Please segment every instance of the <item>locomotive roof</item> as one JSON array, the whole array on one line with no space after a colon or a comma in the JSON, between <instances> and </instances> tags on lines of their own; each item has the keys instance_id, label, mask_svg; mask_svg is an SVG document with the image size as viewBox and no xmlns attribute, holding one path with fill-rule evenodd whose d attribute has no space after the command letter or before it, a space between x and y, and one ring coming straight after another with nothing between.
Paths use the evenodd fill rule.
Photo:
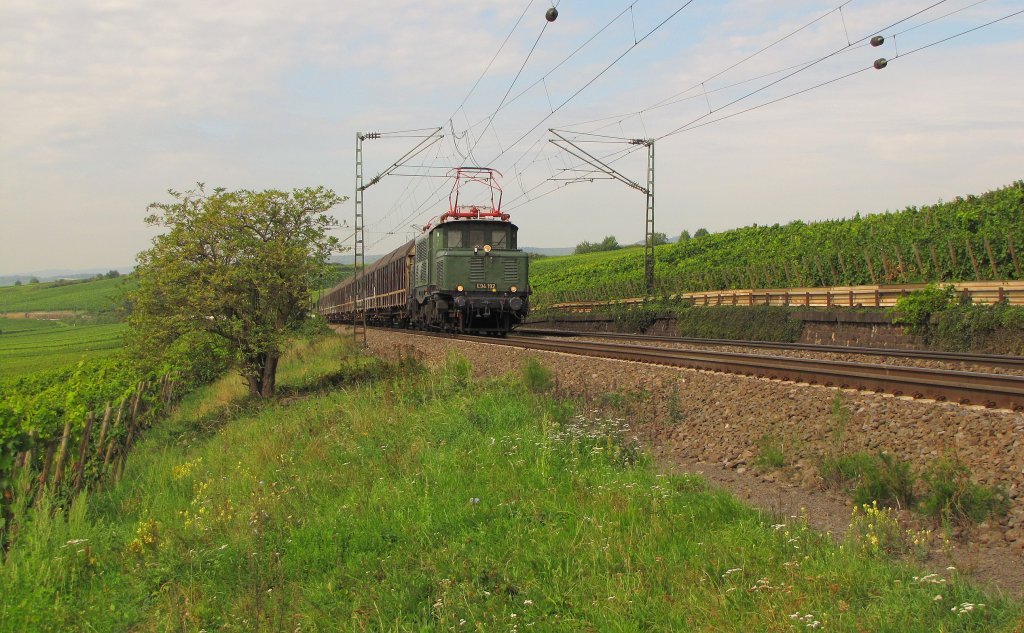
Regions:
<instances>
[{"instance_id":1,"label":"locomotive roof","mask_svg":"<svg viewBox=\"0 0 1024 633\"><path fill-rule=\"evenodd\" d=\"M510 221L493 218L448 218L431 227L430 232L438 228L468 223L483 224L495 224L503 226L509 226L518 231L518 226Z\"/></svg>"}]
</instances>

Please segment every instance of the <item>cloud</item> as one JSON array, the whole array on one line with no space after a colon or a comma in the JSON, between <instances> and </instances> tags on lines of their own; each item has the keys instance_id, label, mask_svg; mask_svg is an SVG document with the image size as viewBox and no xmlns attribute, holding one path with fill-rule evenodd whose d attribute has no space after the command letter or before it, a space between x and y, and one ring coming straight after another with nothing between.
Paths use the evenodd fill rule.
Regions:
<instances>
[{"instance_id":1,"label":"cloud","mask_svg":"<svg viewBox=\"0 0 1024 633\"><path fill-rule=\"evenodd\" d=\"M0 4L0 158L1 272L61 265L109 266L126 264L152 235L141 221L143 209L168 187L183 188L196 180L232 187L282 187L325 184L345 192L351 188L355 131L437 126L456 111L447 139L421 158L439 168L462 163L468 139L480 139L474 158L486 161L537 124L537 129L493 165L506 172L506 202L535 186L530 203L516 210L527 243L553 247L614 234L630 242L642 235L642 198L619 183L578 184L537 199L558 184L545 180L574 161L548 143L545 129L641 109L702 81L838 4L824 0L694 3L633 51L553 117L542 119L598 73L678 5L639 3L573 59L497 115L492 130L479 125L455 145L451 137L492 114L543 27L543 6L535 3L463 109L456 109L523 11L527 2L420 0L363 3L311 0L285 5L265 0L238 2L79 0L55 4L10 0ZM1005 184L1020 175L1024 90L1011 71L1024 65L1024 47L1014 35L1020 19L896 60L884 71L875 71L657 143L658 221L670 233L703 225L713 229L799 217L807 219L927 201ZM857 0L794 37L706 84L710 94L631 117L584 125L627 136L657 136L743 95L764 79L729 88L730 84L823 55L929 4ZM384 233L379 249L396 245L410 222L421 221L447 204L443 180L384 180L368 198L368 222ZM509 98L535 82L624 8L606 3L562 3L559 21L547 27ZM728 114L869 64L876 56L896 57L891 37L882 51L865 47L845 53L718 113ZM1010 2L992 0L928 25L939 9L893 30L922 26L898 36L901 52L1010 11ZM366 171L373 174L406 150L401 140L367 146ZM632 178L643 180L644 159L641 152L617 164ZM943 5L946 12L971 4L959 0Z\"/></svg>"}]
</instances>

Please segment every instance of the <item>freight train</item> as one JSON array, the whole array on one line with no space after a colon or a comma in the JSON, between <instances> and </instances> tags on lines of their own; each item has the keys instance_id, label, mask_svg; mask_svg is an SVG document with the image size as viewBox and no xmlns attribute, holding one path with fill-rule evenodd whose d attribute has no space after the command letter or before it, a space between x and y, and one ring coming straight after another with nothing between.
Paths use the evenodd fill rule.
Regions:
<instances>
[{"instance_id":1,"label":"freight train","mask_svg":"<svg viewBox=\"0 0 1024 633\"><path fill-rule=\"evenodd\" d=\"M363 274L346 280L329 290L318 302L318 312L332 322L351 322L365 318L367 324L504 336L527 316L529 309L528 255L517 247L518 227L510 222L510 215L501 211L501 190L497 181L498 171L489 168L464 167L453 170L454 184L449 199L449 210L425 226L419 236L366 267ZM489 188L490 204L460 204L460 191L467 185Z\"/></svg>"}]
</instances>

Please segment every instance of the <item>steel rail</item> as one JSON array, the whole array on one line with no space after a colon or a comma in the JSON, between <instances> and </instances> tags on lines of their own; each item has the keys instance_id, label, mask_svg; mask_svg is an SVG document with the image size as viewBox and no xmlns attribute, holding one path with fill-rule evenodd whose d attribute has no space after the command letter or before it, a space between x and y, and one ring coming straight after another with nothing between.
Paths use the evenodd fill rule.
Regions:
<instances>
[{"instance_id":1,"label":"steel rail","mask_svg":"<svg viewBox=\"0 0 1024 633\"><path fill-rule=\"evenodd\" d=\"M582 337L635 340L659 342L736 347L749 347L770 349L829 353L866 355L966 363L1024 370L1024 357L1020 356L947 352L928 350L899 350L878 348L756 341L697 338L614 333L516 328L513 334L531 336Z\"/></svg>"},{"instance_id":2,"label":"steel rail","mask_svg":"<svg viewBox=\"0 0 1024 633\"><path fill-rule=\"evenodd\" d=\"M442 333L408 332L412 334L431 336L463 341L629 361L715 371L881 393L969 405L1024 411L1024 377L1007 375L878 364L872 364L699 350L670 349L644 346L515 337L508 339Z\"/></svg>"}]
</instances>

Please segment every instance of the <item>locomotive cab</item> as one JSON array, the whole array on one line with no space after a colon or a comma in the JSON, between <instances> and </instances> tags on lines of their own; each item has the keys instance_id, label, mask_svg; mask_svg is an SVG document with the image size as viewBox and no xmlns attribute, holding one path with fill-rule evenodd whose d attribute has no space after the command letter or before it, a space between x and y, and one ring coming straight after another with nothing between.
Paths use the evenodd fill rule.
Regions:
<instances>
[{"instance_id":1,"label":"locomotive cab","mask_svg":"<svg viewBox=\"0 0 1024 633\"><path fill-rule=\"evenodd\" d=\"M498 204L458 206L460 180L484 181L495 187L492 170L480 168L461 168L457 173L451 210L416 240L413 266L414 290L409 301L414 321L433 329L504 334L526 317L529 309L528 256L518 248L518 227L509 221L509 215L500 212L500 188Z\"/></svg>"}]
</instances>

